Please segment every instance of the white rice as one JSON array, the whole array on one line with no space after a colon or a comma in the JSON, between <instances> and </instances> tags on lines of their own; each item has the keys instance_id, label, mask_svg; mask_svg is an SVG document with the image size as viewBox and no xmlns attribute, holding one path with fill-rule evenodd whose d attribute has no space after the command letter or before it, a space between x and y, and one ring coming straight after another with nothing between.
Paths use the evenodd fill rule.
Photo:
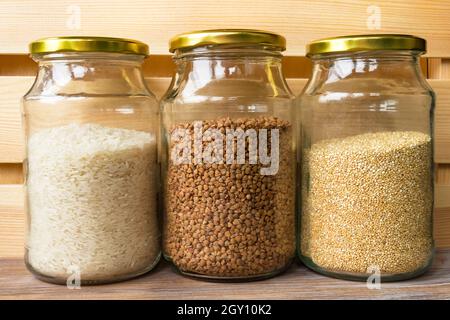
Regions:
<instances>
[{"instance_id":1,"label":"white rice","mask_svg":"<svg viewBox=\"0 0 450 320\"><path fill-rule=\"evenodd\" d=\"M157 189L156 172L157 165L155 136L145 132L114 128L109 128L93 124L70 124L70 125L39 131L31 136L28 142L28 179L27 183L30 220L28 244L28 261L32 268L43 275L67 279L69 270L81 270L81 281L112 280L135 273L140 273L152 267L158 258L160 253L156 198Z\"/></svg>"}]
</instances>

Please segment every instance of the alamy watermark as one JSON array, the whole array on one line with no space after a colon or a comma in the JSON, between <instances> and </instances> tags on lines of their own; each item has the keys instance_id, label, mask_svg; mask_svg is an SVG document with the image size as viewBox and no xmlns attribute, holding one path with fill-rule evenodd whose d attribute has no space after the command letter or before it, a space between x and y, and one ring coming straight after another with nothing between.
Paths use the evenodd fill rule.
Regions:
<instances>
[{"instance_id":1,"label":"alamy watermark","mask_svg":"<svg viewBox=\"0 0 450 320\"><path fill-rule=\"evenodd\" d=\"M240 128L220 130L215 128L210 128L203 130L203 121L195 121L193 124L193 133L191 129L178 128L173 131L171 135L171 140L173 144L170 155L174 165L187 164L246 164L246 162L253 165L258 163L262 166L260 169L260 175L274 175L278 172L279 166L279 129L250 129L244 130Z\"/></svg>"},{"instance_id":2,"label":"alamy watermark","mask_svg":"<svg viewBox=\"0 0 450 320\"><path fill-rule=\"evenodd\" d=\"M66 21L66 27L70 30L77 30L81 29L81 7L77 5L69 5L66 10L66 13L69 15Z\"/></svg>"},{"instance_id":3,"label":"alamy watermark","mask_svg":"<svg viewBox=\"0 0 450 320\"><path fill-rule=\"evenodd\" d=\"M72 290L77 289L81 289L81 271L79 266L75 265L72 265L67 268L67 272L69 275L66 281L67 288Z\"/></svg>"},{"instance_id":4,"label":"alamy watermark","mask_svg":"<svg viewBox=\"0 0 450 320\"><path fill-rule=\"evenodd\" d=\"M380 290L381 288L381 271L379 267L379 266L374 265L367 267L367 273L370 274L366 282L366 285L369 290Z\"/></svg>"},{"instance_id":5,"label":"alamy watermark","mask_svg":"<svg viewBox=\"0 0 450 320\"><path fill-rule=\"evenodd\" d=\"M366 11L369 15L367 19L366 23L368 30L377 30L381 29L381 9L379 6L375 5L372 5L368 6Z\"/></svg>"}]
</instances>

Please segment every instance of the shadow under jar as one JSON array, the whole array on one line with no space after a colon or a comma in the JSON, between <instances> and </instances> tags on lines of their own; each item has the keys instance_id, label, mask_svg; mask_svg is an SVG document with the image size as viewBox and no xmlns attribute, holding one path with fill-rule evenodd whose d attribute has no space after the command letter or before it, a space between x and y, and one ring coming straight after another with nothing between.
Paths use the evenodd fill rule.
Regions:
<instances>
[{"instance_id":1,"label":"shadow under jar","mask_svg":"<svg viewBox=\"0 0 450 320\"><path fill-rule=\"evenodd\" d=\"M283 77L281 69L281 51L285 49L285 39L279 35L255 30L210 30L179 35L171 40L171 52L175 52L174 60L177 67L177 71L170 88L161 102L163 134L162 171L164 191L164 212L163 251L165 256L182 274L206 279L235 281L257 279L273 276L286 269L295 255L295 148L293 140L293 97Z\"/></svg>"},{"instance_id":2,"label":"shadow under jar","mask_svg":"<svg viewBox=\"0 0 450 320\"><path fill-rule=\"evenodd\" d=\"M38 40L30 45L32 57L39 63L39 69L35 82L24 98L24 121L27 157L26 166L26 178L28 225L26 252L27 268L41 280L63 284L69 281L74 283L93 284L118 281L137 276L151 270L160 258L160 234L157 218L157 145L159 130L158 102L146 86L142 74L142 63L148 52L148 46L136 41L123 39L91 37L63 37Z\"/></svg>"},{"instance_id":3,"label":"shadow under jar","mask_svg":"<svg viewBox=\"0 0 450 320\"><path fill-rule=\"evenodd\" d=\"M425 52L425 40L407 35L368 35L333 38L315 41L308 46L308 56L313 60L313 74L299 99L301 115L300 143L301 187L300 239L298 253L302 261L310 268L326 275L353 280L365 280L371 275L378 275L386 281L407 279L426 272L432 261L434 247L432 229L433 203L433 139L432 132L434 101L434 94L422 75L418 57Z\"/></svg>"}]
</instances>

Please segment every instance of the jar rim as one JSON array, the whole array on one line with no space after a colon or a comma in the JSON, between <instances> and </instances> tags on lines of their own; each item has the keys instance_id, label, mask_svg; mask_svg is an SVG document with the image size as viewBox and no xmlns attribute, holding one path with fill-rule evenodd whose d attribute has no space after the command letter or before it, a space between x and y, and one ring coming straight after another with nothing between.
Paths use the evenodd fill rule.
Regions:
<instances>
[{"instance_id":1,"label":"jar rim","mask_svg":"<svg viewBox=\"0 0 450 320\"><path fill-rule=\"evenodd\" d=\"M225 45L229 44L242 45L257 45L268 46L276 48L280 51L286 50L286 39L282 36L273 32L251 29L213 29L209 30L202 30L184 33L174 36L169 42L169 51L172 53L180 49L191 49L211 45Z\"/></svg>"},{"instance_id":2,"label":"jar rim","mask_svg":"<svg viewBox=\"0 0 450 320\"><path fill-rule=\"evenodd\" d=\"M53 53L76 52L103 52L116 53L131 54L147 56L149 53L149 46L142 42L135 40L123 38L84 36L64 36L62 37L51 37L39 39L30 43L29 50L31 54L46 54Z\"/></svg>"},{"instance_id":3,"label":"jar rim","mask_svg":"<svg viewBox=\"0 0 450 320\"><path fill-rule=\"evenodd\" d=\"M327 38L316 40L307 44L306 48L307 56L310 57L315 55L344 53L349 52L353 53L357 52L378 51L409 51L421 54L426 53L426 40L417 36L401 34L368 34L364 35L353 35Z\"/></svg>"}]
</instances>

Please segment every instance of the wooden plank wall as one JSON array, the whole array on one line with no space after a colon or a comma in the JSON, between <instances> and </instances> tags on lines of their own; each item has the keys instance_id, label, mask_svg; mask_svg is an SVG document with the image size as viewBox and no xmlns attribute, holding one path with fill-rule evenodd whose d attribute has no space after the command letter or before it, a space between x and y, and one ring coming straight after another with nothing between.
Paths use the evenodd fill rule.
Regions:
<instances>
[{"instance_id":1,"label":"wooden plank wall","mask_svg":"<svg viewBox=\"0 0 450 320\"><path fill-rule=\"evenodd\" d=\"M450 247L450 163L449 159L450 151L450 141L448 137L442 138L446 133L450 133L450 123L446 123L450 118L448 115L437 110L435 123L436 127L436 138L439 139L443 138L441 147L442 149L441 157L436 157L437 166L436 177L436 199L435 224L435 232L439 237L437 243L443 246ZM440 79L431 81L438 81L435 86L436 87L438 103L442 105L450 105L449 87L450 75L450 59L442 58L428 58L428 79Z\"/></svg>"},{"instance_id":2,"label":"wooden plank wall","mask_svg":"<svg viewBox=\"0 0 450 320\"><path fill-rule=\"evenodd\" d=\"M1 0L0 5L0 53L26 53L27 43L40 37L77 34L88 35L101 35L134 38L150 43L153 54L167 54L167 43L169 38L178 33L193 30L212 28L255 28L272 30L286 36L288 43L287 55L303 56L305 52L305 44L314 39L331 36L360 33L382 33L391 32L413 34L427 38L429 42L429 55L435 57L450 57L450 20L448 16L450 9L450 2L445 0L438 1L422 0L301 0L226 0L218 1L196 0L127 0L61 0L57 1L33 0Z\"/></svg>"},{"instance_id":3,"label":"wooden plank wall","mask_svg":"<svg viewBox=\"0 0 450 320\"><path fill-rule=\"evenodd\" d=\"M287 56L283 61L285 74L294 93L299 94L310 72L311 64L304 56L304 46L309 41L320 37L362 33L409 33L425 37L428 41L428 53L421 66L438 96L436 111L436 199L435 232L438 247L450 247L450 18L450 2L418 0L408 1L393 0L369 1L345 0L305 1L287 0L224 0L220 2L201 0L156 0L150 1L136 0L62 1L27 0L17 1L1 0L0 5L0 257L17 257L23 255L23 238L25 222L22 183L23 138L20 122L20 99L32 84L36 68L35 63L26 55L28 42L41 37L65 35L98 35L134 38L150 44L152 55L145 63L144 70L149 86L156 95L161 96L167 87L174 67L167 50L168 39L176 33L192 30L227 27L259 28L279 32L287 37L288 45Z\"/></svg>"}]
</instances>

